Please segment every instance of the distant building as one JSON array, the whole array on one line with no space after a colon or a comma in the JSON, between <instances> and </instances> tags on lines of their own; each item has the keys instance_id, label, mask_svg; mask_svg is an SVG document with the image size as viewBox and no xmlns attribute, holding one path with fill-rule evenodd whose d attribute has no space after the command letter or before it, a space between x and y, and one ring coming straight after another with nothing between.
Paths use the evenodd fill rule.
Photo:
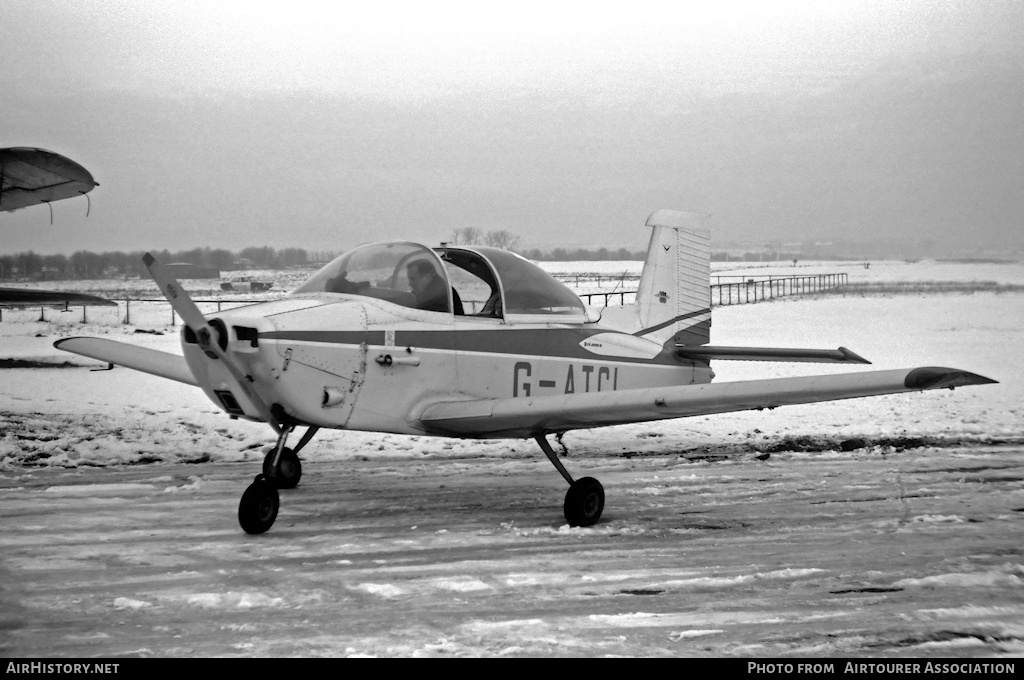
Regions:
<instances>
[{"instance_id":1,"label":"distant building","mask_svg":"<svg viewBox=\"0 0 1024 680\"><path fill-rule=\"evenodd\" d=\"M180 279L219 279L221 275L219 269L194 265L190 263L182 263L170 263L162 266L163 270L175 278Z\"/></svg>"}]
</instances>

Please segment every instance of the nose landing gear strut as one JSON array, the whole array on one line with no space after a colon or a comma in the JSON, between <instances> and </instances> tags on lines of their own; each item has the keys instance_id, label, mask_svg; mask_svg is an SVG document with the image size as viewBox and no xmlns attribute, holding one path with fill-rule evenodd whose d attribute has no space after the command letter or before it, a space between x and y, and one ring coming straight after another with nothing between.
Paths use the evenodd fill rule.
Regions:
<instances>
[{"instance_id":1,"label":"nose landing gear strut","mask_svg":"<svg viewBox=\"0 0 1024 680\"><path fill-rule=\"evenodd\" d=\"M307 429L297 446L293 449L285 448L285 442L295 425L286 425L281 428L275 448L267 454L263 464L263 471L245 491L239 503L238 514L239 523L245 532L251 534L265 533L273 524L276 519L280 504L278 489L291 489L298 485L302 473L300 461L297 454L315 435L320 427L312 426Z\"/></svg>"}]
</instances>

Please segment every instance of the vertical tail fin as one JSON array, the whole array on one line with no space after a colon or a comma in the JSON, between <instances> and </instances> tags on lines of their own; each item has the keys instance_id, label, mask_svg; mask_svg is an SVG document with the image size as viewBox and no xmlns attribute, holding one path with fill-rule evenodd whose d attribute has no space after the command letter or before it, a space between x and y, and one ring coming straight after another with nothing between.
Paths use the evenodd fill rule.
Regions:
<instances>
[{"instance_id":1,"label":"vertical tail fin","mask_svg":"<svg viewBox=\"0 0 1024 680\"><path fill-rule=\"evenodd\" d=\"M641 330L633 334L666 343L670 341L684 345L701 345L709 343L711 320L710 287L710 232L704 227L702 215L672 210L658 210L651 214L646 223L653 229L637 295L637 309Z\"/></svg>"}]
</instances>

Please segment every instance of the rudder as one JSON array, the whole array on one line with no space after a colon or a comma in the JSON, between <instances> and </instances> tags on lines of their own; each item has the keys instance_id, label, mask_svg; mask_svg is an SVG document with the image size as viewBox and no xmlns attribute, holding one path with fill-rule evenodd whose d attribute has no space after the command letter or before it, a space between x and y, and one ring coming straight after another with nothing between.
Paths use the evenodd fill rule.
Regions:
<instances>
[{"instance_id":1,"label":"rudder","mask_svg":"<svg viewBox=\"0 0 1024 680\"><path fill-rule=\"evenodd\" d=\"M710 287L710 231L704 226L701 214L662 209L651 214L646 224L653 228L645 262L639 285L636 301L641 330L634 334L665 343L688 345L701 345L709 343L711 320Z\"/></svg>"}]
</instances>

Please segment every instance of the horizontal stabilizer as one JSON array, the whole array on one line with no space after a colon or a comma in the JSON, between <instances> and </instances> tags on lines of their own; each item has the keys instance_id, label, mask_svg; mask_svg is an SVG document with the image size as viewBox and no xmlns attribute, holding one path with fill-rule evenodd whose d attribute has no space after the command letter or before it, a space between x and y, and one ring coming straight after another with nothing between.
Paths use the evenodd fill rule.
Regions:
<instances>
[{"instance_id":1,"label":"horizontal stabilizer","mask_svg":"<svg viewBox=\"0 0 1024 680\"><path fill-rule=\"evenodd\" d=\"M549 396L439 402L428 405L413 419L428 432L453 436L497 437L502 436L529 436L570 430L781 406L913 391L995 383L992 379L957 369L928 367L920 368L701 384Z\"/></svg>"},{"instance_id":2,"label":"horizontal stabilizer","mask_svg":"<svg viewBox=\"0 0 1024 680\"><path fill-rule=\"evenodd\" d=\"M194 386L199 386L183 356L107 339L88 337L71 337L54 342L54 348L148 373Z\"/></svg>"},{"instance_id":3,"label":"horizontal stabilizer","mask_svg":"<svg viewBox=\"0 0 1024 680\"><path fill-rule=\"evenodd\" d=\"M719 360L754 361L797 362L834 363L851 363L868 364L872 363L844 347L836 349L763 348L749 347L705 346L691 346L677 345L676 355L684 358L705 361L714 359Z\"/></svg>"}]
</instances>

